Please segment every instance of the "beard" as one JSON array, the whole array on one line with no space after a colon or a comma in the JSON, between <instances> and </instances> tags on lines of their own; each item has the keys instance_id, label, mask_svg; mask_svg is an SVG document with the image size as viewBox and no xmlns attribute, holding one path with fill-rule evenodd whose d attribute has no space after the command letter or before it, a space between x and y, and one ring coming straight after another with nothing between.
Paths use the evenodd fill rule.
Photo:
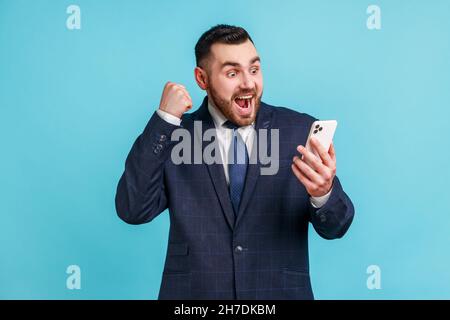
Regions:
<instances>
[{"instance_id":1,"label":"beard","mask_svg":"<svg viewBox=\"0 0 450 320\"><path fill-rule=\"evenodd\" d=\"M211 84L209 87L209 95L211 99L214 104L222 113L227 119L239 126L247 126L253 123L255 120L261 104L262 93L258 96L256 95L256 91L242 91L238 92L232 96L230 100L226 99L220 97L218 93ZM236 97L249 94L253 95L252 102L253 106L252 107L253 109L250 115L244 117L239 115L235 110L234 101Z\"/></svg>"}]
</instances>

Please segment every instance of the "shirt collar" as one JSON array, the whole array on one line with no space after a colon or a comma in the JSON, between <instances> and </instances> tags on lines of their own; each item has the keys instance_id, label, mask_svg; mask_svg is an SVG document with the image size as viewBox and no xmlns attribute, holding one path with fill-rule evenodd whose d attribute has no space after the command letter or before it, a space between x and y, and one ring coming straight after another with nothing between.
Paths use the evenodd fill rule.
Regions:
<instances>
[{"instance_id":1,"label":"shirt collar","mask_svg":"<svg viewBox=\"0 0 450 320\"><path fill-rule=\"evenodd\" d=\"M216 127L222 127L222 126L227 120L227 119L220 110L216 107L212 101L208 98L208 110L213 120Z\"/></svg>"}]
</instances>

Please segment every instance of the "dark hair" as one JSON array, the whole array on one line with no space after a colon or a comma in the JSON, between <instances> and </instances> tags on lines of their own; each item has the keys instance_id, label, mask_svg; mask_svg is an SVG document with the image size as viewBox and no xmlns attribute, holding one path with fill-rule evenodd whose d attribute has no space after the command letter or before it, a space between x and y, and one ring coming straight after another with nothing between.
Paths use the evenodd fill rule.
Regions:
<instances>
[{"instance_id":1,"label":"dark hair","mask_svg":"<svg viewBox=\"0 0 450 320\"><path fill-rule=\"evenodd\" d=\"M196 65L200 66L201 61L205 59L210 53L210 48L214 43L233 44L239 44L243 43L249 39L253 44L253 41L247 31L241 27L233 26L224 24L220 24L211 28L203 34L199 39L195 47Z\"/></svg>"}]
</instances>

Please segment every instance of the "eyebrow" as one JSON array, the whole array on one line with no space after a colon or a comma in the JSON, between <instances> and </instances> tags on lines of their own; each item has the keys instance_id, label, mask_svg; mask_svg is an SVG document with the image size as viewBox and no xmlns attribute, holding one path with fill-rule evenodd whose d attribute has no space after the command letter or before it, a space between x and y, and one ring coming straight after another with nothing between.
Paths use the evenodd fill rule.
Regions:
<instances>
[{"instance_id":1,"label":"eyebrow","mask_svg":"<svg viewBox=\"0 0 450 320\"><path fill-rule=\"evenodd\" d=\"M236 62L230 61L225 61L221 66L221 70L225 67L230 66L237 67L241 67L241 64ZM250 64L254 64L256 62L261 62L261 60L259 56L256 56L250 60Z\"/></svg>"}]
</instances>

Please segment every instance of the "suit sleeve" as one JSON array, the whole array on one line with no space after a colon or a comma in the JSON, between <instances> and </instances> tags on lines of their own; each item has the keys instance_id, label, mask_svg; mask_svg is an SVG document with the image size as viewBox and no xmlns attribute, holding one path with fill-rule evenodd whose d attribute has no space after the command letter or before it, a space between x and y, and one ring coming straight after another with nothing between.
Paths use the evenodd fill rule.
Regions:
<instances>
[{"instance_id":1,"label":"suit sleeve","mask_svg":"<svg viewBox=\"0 0 450 320\"><path fill-rule=\"evenodd\" d=\"M354 207L350 199L344 191L337 176L335 176L333 183L333 189L327 202L321 208L315 208L311 203L309 204L310 210L310 220L317 233L322 237L326 239L334 239L343 237L347 231L351 224L354 216Z\"/></svg>"},{"instance_id":2,"label":"suit sleeve","mask_svg":"<svg viewBox=\"0 0 450 320\"><path fill-rule=\"evenodd\" d=\"M116 211L119 217L124 221L130 224L141 224L149 222L167 208L168 204L166 191L164 181L164 170L165 164L169 157L174 144L170 138L173 131L180 127L165 121L155 112L150 119L143 132L135 141L126 159L125 165L125 169L118 183L115 200Z\"/></svg>"}]
</instances>

